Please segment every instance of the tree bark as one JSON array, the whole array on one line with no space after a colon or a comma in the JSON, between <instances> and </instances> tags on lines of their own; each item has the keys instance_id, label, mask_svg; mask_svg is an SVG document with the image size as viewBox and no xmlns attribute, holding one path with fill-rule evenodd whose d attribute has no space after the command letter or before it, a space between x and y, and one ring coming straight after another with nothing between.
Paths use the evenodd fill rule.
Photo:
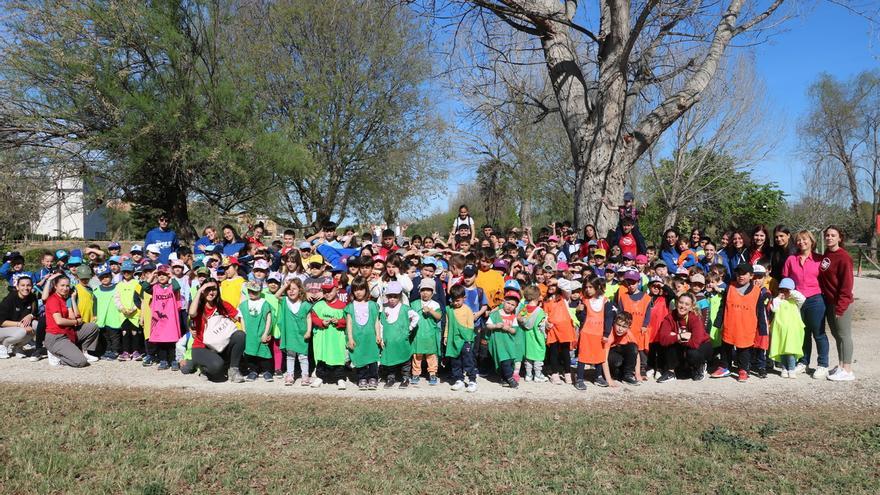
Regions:
<instances>
[{"instance_id":1,"label":"tree bark","mask_svg":"<svg viewBox=\"0 0 880 495\"><path fill-rule=\"evenodd\" d=\"M664 225L663 229L664 231L668 229L673 228L676 224L678 216L678 208L670 208L666 213L664 219Z\"/></svg>"}]
</instances>

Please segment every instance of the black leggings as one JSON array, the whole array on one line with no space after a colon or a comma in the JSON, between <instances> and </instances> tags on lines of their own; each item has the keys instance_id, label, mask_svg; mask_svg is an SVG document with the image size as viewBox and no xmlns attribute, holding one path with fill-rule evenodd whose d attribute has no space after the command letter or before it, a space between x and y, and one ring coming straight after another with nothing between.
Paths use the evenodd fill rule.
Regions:
<instances>
[{"instance_id":1,"label":"black leggings","mask_svg":"<svg viewBox=\"0 0 880 495\"><path fill-rule=\"evenodd\" d=\"M246 367L248 372L254 372L259 373L272 372L274 368L274 363L272 358L266 358L245 354L244 358L247 364Z\"/></svg>"},{"instance_id":2,"label":"black leggings","mask_svg":"<svg viewBox=\"0 0 880 495\"><path fill-rule=\"evenodd\" d=\"M341 379L345 379L345 367L342 365L329 365L319 360L316 364L315 372L317 377L327 383L334 383Z\"/></svg>"},{"instance_id":3,"label":"black leggings","mask_svg":"<svg viewBox=\"0 0 880 495\"><path fill-rule=\"evenodd\" d=\"M378 363L373 363L360 367L356 368L357 378L359 380L378 379L379 374L378 369Z\"/></svg>"},{"instance_id":4,"label":"black leggings","mask_svg":"<svg viewBox=\"0 0 880 495\"><path fill-rule=\"evenodd\" d=\"M156 355L156 359L161 362L162 361L171 362L176 360L175 345L177 344L174 342L163 342L161 343L152 343L152 345L155 349Z\"/></svg>"},{"instance_id":5,"label":"black leggings","mask_svg":"<svg viewBox=\"0 0 880 495\"><path fill-rule=\"evenodd\" d=\"M208 378L214 381L223 381L227 365L232 368L239 368L244 350L245 344L245 339L244 332L237 331L232 334L230 341L221 354L209 348L192 348L192 362L197 366L201 367Z\"/></svg>"},{"instance_id":6,"label":"black leggings","mask_svg":"<svg viewBox=\"0 0 880 495\"><path fill-rule=\"evenodd\" d=\"M106 350L118 354L122 352L121 329L106 327L101 327L101 334L105 340L106 344Z\"/></svg>"},{"instance_id":7,"label":"black leggings","mask_svg":"<svg viewBox=\"0 0 880 495\"><path fill-rule=\"evenodd\" d=\"M544 374L564 374L569 372L571 363L569 351L570 343L566 342L555 342L557 343L548 344L546 350L546 355L544 365Z\"/></svg>"},{"instance_id":8,"label":"black leggings","mask_svg":"<svg viewBox=\"0 0 880 495\"><path fill-rule=\"evenodd\" d=\"M391 366L381 366L381 372L384 377L397 379L395 378L399 377L402 379L406 379L410 378L411 372L411 360L408 360L403 363Z\"/></svg>"},{"instance_id":9,"label":"black leggings","mask_svg":"<svg viewBox=\"0 0 880 495\"><path fill-rule=\"evenodd\" d=\"M721 355L720 366L729 369L735 355L736 360L739 368L747 372L750 370L751 364L752 347L735 349L733 345L724 343L721 349Z\"/></svg>"},{"instance_id":10,"label":"black leggings","mask_svg":"<svg viewBox=\"0 0 880 495\"><path fill-rule=\"evenodd\" d=\"M661 348L663 353L664 359L665 370L674 371L678 367L682 357L683 356L688 366L693 370L698 370L712 357L712 350L711 341L706 341L697 348L691 348L681 344L675 344Z\"/></svg>"},{"instance_id":11,"label":"black leggings","mask_svg":"<svg viewBox=\"0 0 880 495\"><path fill-rule=\"evenodd\" d=\"M142 330L136 325L127 319L125 319L122 324L121 330L122 350L124 352L132 353L136 351L144 353L144 342Z\"/></svg>"}]
</instances>

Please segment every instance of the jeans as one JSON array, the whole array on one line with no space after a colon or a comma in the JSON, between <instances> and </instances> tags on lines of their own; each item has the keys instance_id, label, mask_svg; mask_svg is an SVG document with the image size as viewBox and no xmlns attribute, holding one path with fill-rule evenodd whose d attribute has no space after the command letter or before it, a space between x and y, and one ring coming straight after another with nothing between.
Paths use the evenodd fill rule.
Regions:
<instances>
[{"instance_id":1,"label":"jeans","mask_svg":"<svg viewBox=\"0 0 880 495\"><path fill-rule=\"evenodd\" d=\"M513 378L514 370L514 360L510 359L508 360L504 360L499 362L499 368L501 375L504 380L509 380Z\"/></svg>"},{"instance_id":2,"label":"jeans","mask_svg":"<svg viewBox=\"0 0 880 495\"><path fill-rule=\"evenodd\" d=\"M356 372L358 381L363 380L368 380L373 379L378 380L379 372L378 363L371 363L362 367L356 368Z\"/></svg>"},{"instance_id":3,"label":"jeans","mask_svg":"<svg viewBox=\"0 0 880 495\"><path fill-rule=\"evenodd\" d=\"M622 376L635 375L635 369L638 353L638 349L635 343L615 346L609 350L608 359L609 368L613 376Z\"/></svg>"},{"instance_id":4,"label":"jeans","mask_svg":"<svg viewBox=\"0 0 880 495\"><path fill-rule=\"evenodd\" d=\"M829 342L827 334L825 330L825 319L826 307L822 294L817 294L806 299L801 308L801 314L805 327L806 332L803 345L803 356L798 362L809 365L811 358L813 343L815 339L817 354L817 366L824 367L828 367L829 361Z\"/></svg>"},{"instance_id":5,"label":"jeans","mask_svg":"<svg viewBox=\"0 0 880 495\"><path fill-rule=\"evenodd\" d=\"M310 369L308 357L308 353L304 354L289 350L284 351L286 358L286 373L291 376L294 376L296 362L299 362L301 374L302 377L306 377L310 376Z\"/></svg>"},{"instance_id":6,"label":"jeans","mask_svg":"<svg viewBox=\"0 0 880 495\"><path fill-rule=\"evenodd\" d=\"M473 343L469 342L465 342L462 347L459 356L454 358L450 358L451 372L453 381L464 381L465 373L472 382L476 380L477 372L473 347Z\"/></svg>"},{"instance_id":7,"label":"jeans","mask_svg":"<svg viewBox=\"0 0 880 495\"><path fill-rule=\"evenodd\" d=\"M781 356L781 361L784 369L790 371L794 370L796 366L796 359L794 355L785 354Z\"/></svg>"}]
</instances>

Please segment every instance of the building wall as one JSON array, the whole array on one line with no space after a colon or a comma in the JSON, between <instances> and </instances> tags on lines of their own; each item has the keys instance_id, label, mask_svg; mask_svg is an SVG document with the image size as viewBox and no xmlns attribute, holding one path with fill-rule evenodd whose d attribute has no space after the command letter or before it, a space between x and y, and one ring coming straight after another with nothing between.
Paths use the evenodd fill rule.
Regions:
<instances>
[{"instance_id":1,"label":"building wall","mask_svg":"<svg viewBox=\"0 0 880 495\"><path fill-rule=\"evenodd\" d=\"M56 182L53 187L47 189L40 207L42 213L41 217L33 231L35 234L53 237L59 237L93 239L101 239L105 237L107 229L105 211L104 206L90 211L86 211L85 198L83 183L79 178L65 178Z\"/></svg>"}]
</instances>

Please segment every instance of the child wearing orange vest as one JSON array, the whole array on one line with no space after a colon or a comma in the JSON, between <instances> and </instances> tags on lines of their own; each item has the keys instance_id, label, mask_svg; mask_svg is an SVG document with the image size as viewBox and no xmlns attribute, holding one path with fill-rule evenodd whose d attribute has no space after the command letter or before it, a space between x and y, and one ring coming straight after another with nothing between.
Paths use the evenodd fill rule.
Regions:
<instances>
[{"instance_id":1,"label":"child wearing orange vest","mask_svg":"<svg viewBox=\"0 0 880 495\"><path fill-rule=\"evenodd\" d=\"M584 379L586 365L593 365L597 371L595 382L597 386L605 387L609 386L604 376L610 376L606 357L608 350L603 344L603 339L609 338L617 311L613 304L604 297L604 280L594 276L589 279L584 287L586 297L585 306L585 318L578 337L576 382L575 387L579 390L586 390L586 385Z\"/></svg>"},{"instance_id":2,"label":"child wearing orange vest","mask_svg":"<svg viewBox=\"0 0 880 495\"><path fill-rule=\"evenodd\" d=\"M551 373L550 378L552 383L559 385L567 381L567 377L571 365L569 352L571 345L575 340L574 326L568 306L570 294L559 288L557 279L553 278L548 282L548 298L543 305L543 309L547 316L547 336L546 340L547 350L545 361L545 369Z\"/></svg>"},{"instance_id":3,"label":"child wearing orange vest","mask_svg":"<svg viewBox=\"0 0 880 495\"><path fill-rule=\"evenodd\" d=\"M627 312L621 312L616 315L612 333L607 337L603 337L603 343L608 349L608 355L606 359L606 364L603 368L609 371L608 379L610 386L616 387L614 376L618 376L622 382L635 386L641 385L636 376L636 371L639 366L639 355L632 328L633 320L633 315Z\"/></svg>"},{"instance_id":4,"label":"child wearing orange vest","mask_svg":"<svg viewBox=\"0 0 880 495\"><path fill-rule=\"evenodd\" d=\"M722 339L721 357L719 366L710 376L715 379L731 375L729 368L735 354L738 365L737 381L743 382L747 380L751 365L752 353L757 341L767 341L768 331L768 322L766 310L770 295L768 291L761 286L752 283L753 267L747 263L739 263L734 271L736 281L724 291L714 326L721 329Z\"/></svg>"},{"instance_id":5,"label":"child wearing orange vest","mask_svg":"<svg viewBox=\"0 0 880 495\"><path fill-rule=\"evenodd\" d=\"M647 380L646 368L647 364L647 352L649 344L649 325L651 314L651 297L640 289L641 276L635 271L627 271L623 277L624 288L618 292L617 305L620 312L626 312L632 315L632 338L637 347L639 355L640 367L636 371L636 376L641 380Z\"/></svg>"}]
</instances>

